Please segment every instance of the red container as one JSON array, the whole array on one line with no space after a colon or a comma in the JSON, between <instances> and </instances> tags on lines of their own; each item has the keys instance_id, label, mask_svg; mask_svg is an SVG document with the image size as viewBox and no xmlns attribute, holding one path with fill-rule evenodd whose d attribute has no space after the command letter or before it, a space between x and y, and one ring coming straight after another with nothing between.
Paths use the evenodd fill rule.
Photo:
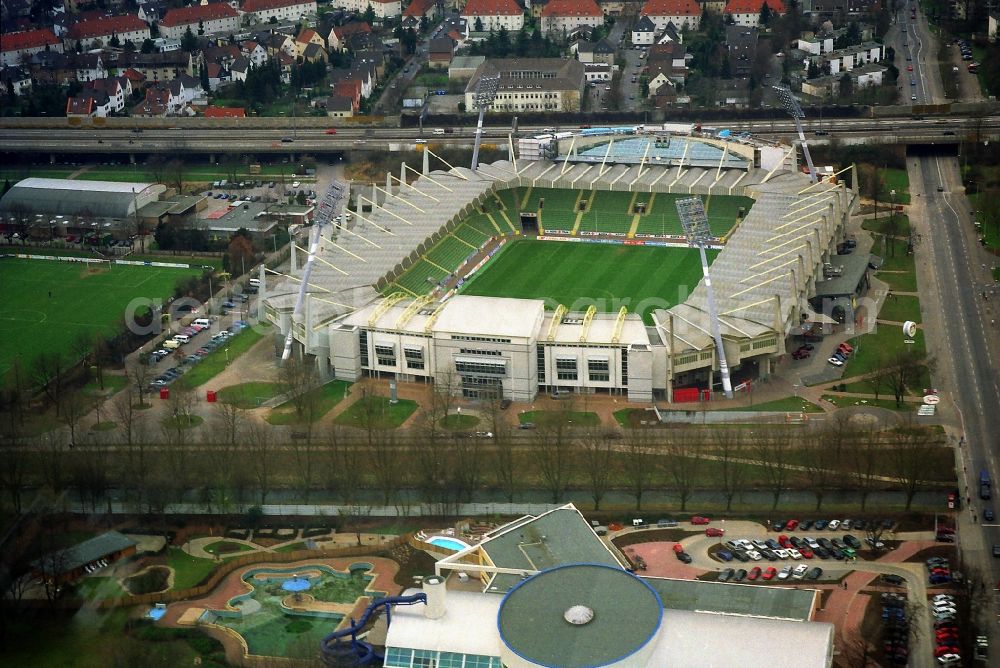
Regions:
<instances>
[{"instance_id":1,"label":"red container","mask_svg":"<svg viewBox=\"0 0 1000 668\"><path fill-rule=\"evenodd\" d=\"M160 399L165 400L169 399L169 388L165 387L161 387L163 388L160 388Z\"/></svg>"},{"instance_id":2,"label":"red container","mask_svg":"<svg viewBox=\"0 0 1000 668\"><path fill-rule=\"evenodd\" d=\"M206 396L207 402L211 403L215 403L217 400L217 392L213 390L208 390Z\"/></svg>"}]
</instances>

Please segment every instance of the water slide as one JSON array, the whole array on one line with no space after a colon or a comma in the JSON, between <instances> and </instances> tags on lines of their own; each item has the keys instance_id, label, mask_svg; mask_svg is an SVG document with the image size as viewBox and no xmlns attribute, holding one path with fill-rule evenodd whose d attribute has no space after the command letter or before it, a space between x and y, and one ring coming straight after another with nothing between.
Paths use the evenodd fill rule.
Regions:
<instances>
[{"instance_id":1,"label":"water slide","mask_svg":"<svg viewBox=\"0 0 1000 668\"><path fill-rule=\"evenodd\" d=\"M353 654L355 663L362 665L367 664L374 660L382 660L383 656L369 643L359 639L357 635L368 623L372 615L384 609L387 626L391 621L391 608L395 605L411 605L428 602L426 594L422 592L412 595L381 598L372 602L357 621L351 619L351 623L348 627L334 631L322 640L321 651L324 661L329 665L340 665Z\"/></svg>"}]
</instances>

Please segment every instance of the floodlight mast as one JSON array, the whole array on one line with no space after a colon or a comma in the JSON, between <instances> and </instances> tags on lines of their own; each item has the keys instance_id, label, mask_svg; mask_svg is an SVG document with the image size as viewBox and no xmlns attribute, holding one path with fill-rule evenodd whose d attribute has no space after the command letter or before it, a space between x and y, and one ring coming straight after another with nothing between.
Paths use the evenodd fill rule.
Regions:
<instances>
[{"instance_id":1,"label":"floodlight mast","mask_svg":"<svg viewBox=\"0 0 1000 668\"><path fill-rule=\"evenodd\" d=\"M500 81L500 74L481 77L477 84L474 96L474 107L479 110L471 169L473 172L477 171L485 111L491 106L496 97Z\"/></svg>"},{"instance_id":2,"label":"floodlight mast","mask_svg":"<svg viewBox=\"0 0 1000 668\"><path fill-rule=\"evenodd\" d=\"M711 332L716 346L725 397L731 400L734 396L728 366L725 354L707 259L706 250L711 234L706 213L700 196L676 200L676 208L689 243L699 249L706 289Z\"/></svg>"},{"instance_id":3,"label":"floodlight mast","mask_svg":"<svg viewBox=\"0 0 1000 668\"><path fill-rule=\"evenodd\" d=\"M804 113L798 100L792 93L789 88L782 86L772 86L777 94L780 101L788 114L793 118L806 161L809 169L810 179L812 183L816 183L818 178L807 143L801 122L804 117Z\"/></svg>"},{"instance_id":4,"label":"floodlight mast","mask_svg":"<svg viewBox=\"0 0 1000 668\"><path fill-rule=\"evenodd\" d=\"M310 277L316 254L318 250L323 226L329 223L332 218L336 203L341 197L341 191L335 179L329 185L317 209L317 214L314 218L308 256L303 269L303 273L288 332L285 338L281 361L283 363L290 359L292 351L294 326L295 319L302 317ZM290 238L289 243L295 244L294 238Z\"/></svg>"}]
</instances>

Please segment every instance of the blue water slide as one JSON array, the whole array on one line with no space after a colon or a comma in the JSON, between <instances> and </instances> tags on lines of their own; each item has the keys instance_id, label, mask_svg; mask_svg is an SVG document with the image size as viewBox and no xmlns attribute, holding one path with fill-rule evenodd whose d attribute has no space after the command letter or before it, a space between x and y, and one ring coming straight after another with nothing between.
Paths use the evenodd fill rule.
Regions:
<instances>
[{"instance_id":1,"label":"blue water slide","mask_svg":"<svg viewBox=\"0 0 1000 668\"><path fill-rule=\"evenodd\" d=\"M412 595L381 598L372 602L357 621L352 619L349 626L331 633L322 639L321 650L324 661L331 665L340 665L353 654L355 664L365 665L374 660L381 660L385 658L371 644L359 639L356 635L363 630L374 613L385 610L387 626L391 621L391 608L396 605L411 605L427 602L426 594L422 592Z\"/></svg>"}]
</instances>

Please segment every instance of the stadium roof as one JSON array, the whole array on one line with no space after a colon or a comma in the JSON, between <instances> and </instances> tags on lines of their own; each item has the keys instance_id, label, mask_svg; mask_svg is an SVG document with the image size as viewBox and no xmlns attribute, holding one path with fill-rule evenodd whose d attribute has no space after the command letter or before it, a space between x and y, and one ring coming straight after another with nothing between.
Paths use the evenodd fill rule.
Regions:
<instances>
[{"instance_id":1,"label":"stadium roof","mask_svg":"<svg viewBox=\"0 0 1000 668\"><path fill-rule=\"evenodd\" d=\"M0 211L6 214L35 214L81 216L88 215L97 218L125 218L135 214L137 202L140 207L164 191L166 186L140 182L119 182L58 179L31 177L16 183L0 201Z\"/></svg>"},{"instance_id":2,"label":"stadium roof","mask_svg":"<svg viewBox=\"0 0 1000 668\"><path fill-rule=\"evenodd\" d=\"M581 150L568 158L572 162L602 162L607 155L609 161L626 164L637 164L645 158L647 166L657 162L716 168L745 169L750 166L750 162L741 156L709 143L678 136L671 136L667 142L657 142L653 136L613 139L608 155L608 140Z\"/></svg>"}]
</instances>

